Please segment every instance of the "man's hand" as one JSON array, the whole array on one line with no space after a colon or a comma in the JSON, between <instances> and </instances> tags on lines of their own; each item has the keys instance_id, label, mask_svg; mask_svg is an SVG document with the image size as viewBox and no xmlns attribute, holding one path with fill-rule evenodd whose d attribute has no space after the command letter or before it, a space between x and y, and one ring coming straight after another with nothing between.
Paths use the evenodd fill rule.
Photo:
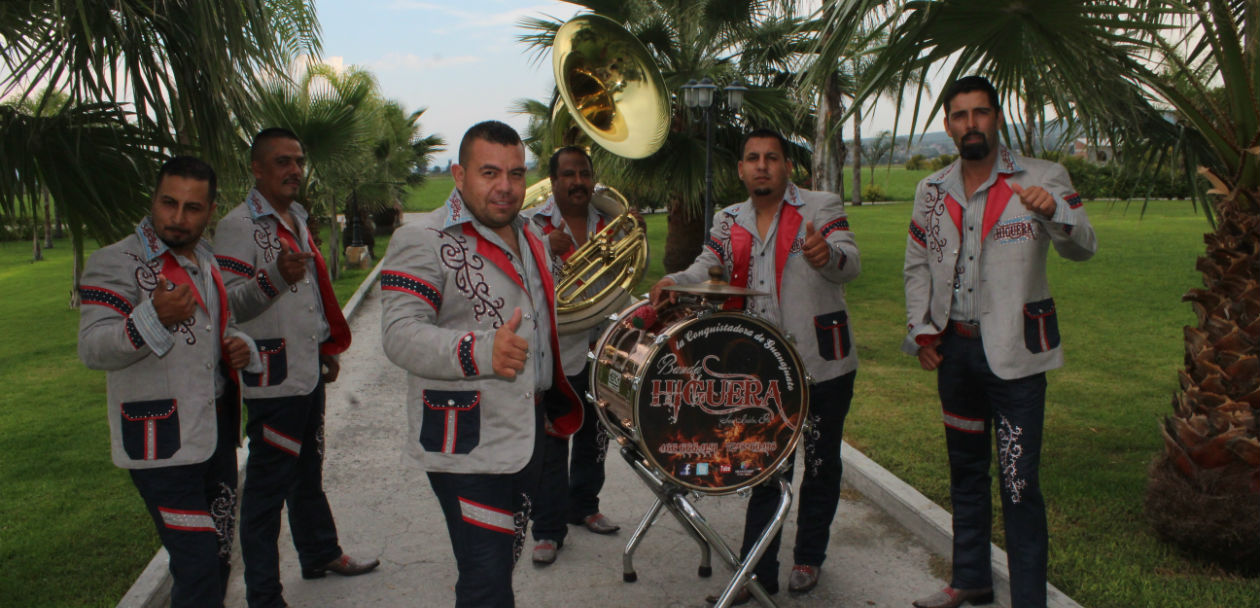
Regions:
<instances>
[{"instance_id":1,"label":"man's hand","mask_svg":"<svg viewBox=\"0 0 1260 608\"><path fill-rule=\"evenodd\" d=\"M319 354L319 358L321 369L321 378L324 383L332 383L336 381L339 375L340 367L338 358L334 355Z\"/></svg>"},{"instance_id":2,"label":"man's hand","mask_svg":"<svg viewBox=\"0 0 1260 608\"><path fill-rule=\"evenodd\" d=\"M802 251L807 261L815 268L819 268L825 265L830 259L831 249L827 242L817 231L812 221L806 223L806 232Z\"/></svg>"},{"instance_id":3,"label":"man's hand","mask_svg":"<svg viewBox=\"0 0 1260 608\"><path fill-rule=\"evenodd\" d=\"M313 253L301 253L286 245L283 250L278 259L277 264L281 275L287 283L293 284L301 280L305 275L307 262L315 257Z\"/></svg>"},{"instance_id":4,"label":"man's hand","mask_svg":"<svg viewBox=\"0 0 1260 608\"><path fill-rule=\"evenodd\" d=\"M943 359L937 349L940 343L940 338L936 337L930 343L920 346L917 355L922 369L929 371L935 370L939 366Z\"/></svg>"},{"instance_id":5,"label":"man's hand","mask_svg":"<svg viewBox=\"0 0 1260 608\"><path fill-rule=\"evenodd\" d=\"M229 365L232 369L241 369L249 365L251 352L246 342L238 337L229 337L223 341L222 346L223 353L226 358Z\"/></svg>"},{"instance_id":6,"label":"man's hand","mask_svg":"<svg viewBox=\"0 0 1260 608\"><path fill-rule=\"evenodd\" d=\"M492 356L492 365L493 371L496 375L509 379L515 378L517 374L523 372L528 355L529 349L528 341L515 333L521 324L522 315L520 307L516 307L510 320L497 330L494 337Z\"/></svg>"},{"instance_id":7,"label":"man's hand","mask_svg":"<svg viewBox=\"0 0 1260 608\"><path fill-rule=\"evenodd\" d=\"M548 236L548 238L552 254L558 256L563 255L574 247L574 241L567 233L562 230L553 230Z\"/></svg>"},{"instance_id":8,"label":"man's hand","mask_svg":"<svg viewBox=\"0 0 1260 608\"><path fill-rule=\"evenodd\" d=\"M1023 205L1030 210L1048 219L1053 217L1056 207L1056 203L1052 195L1039 186L1033 186L1025 189L1018 184L1011 183L1011 187L1014 193L1019 196Z\"/></svg>"},{"instance_id":9,"label":"man's hand","mask_svg":"<svg viewBox=\"0 0 1260 608\"><path fill-rule=\"evenodd\" d=\"M189 285L179 285L170 291L167 279L160 273L157 278L157 285L152 295L152 302L160 323L165 327L170 327L193 316L196 306L196 301Z\"/></svg>"},{"instance_id":10,"label":"man's hand","mask_svg":"<svg viewBox=\"0 0 1260 608\"><path fill-rule=\"evenodd\" d=\"M660 308L667 304L673 304L676 300L676 292L672 291L666 291L662 288L676 284L676 280L666 277L661 279L651 287L649 294L649 299L652 305L656 308Z\"/></svg>"}]
</instances>

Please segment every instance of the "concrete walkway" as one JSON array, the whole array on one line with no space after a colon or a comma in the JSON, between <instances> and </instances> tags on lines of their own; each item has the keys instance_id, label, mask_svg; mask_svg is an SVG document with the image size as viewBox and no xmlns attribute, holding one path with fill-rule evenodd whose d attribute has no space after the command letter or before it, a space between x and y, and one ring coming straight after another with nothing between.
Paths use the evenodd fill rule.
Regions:
<instances>
[{"instance_id":1,"label":"concrete walkway","mask_svg":"<svg viewBox=\"0 0 1260 608\"><path fill-rule=\"evenodd\" d=\"M380 292L372 288L351 323L355 343L343 357L341 377L328 392L325 479L344 550L357 557L380 557L379 571L359 577L304 581L286 527L281 538L282 574L286 600L295 607L420 606L452 606L457 573L442 514L422 470L400 456L407 428L404 410L405 373L387 361L380 346ZM573 526L555 565L537 568L529 560L530 540L515 573L514 586L518 607L590 606L631 607L656 606L705 606L704 595L718 591L731 573L714 555L714 577L697 578L698 548L671 517L663 517L646 537L635 556L638 583L622 582L621 552L633 526L652 503L652 496L617 454L609 454L608 479L601 497L602 511L624 528L620 534L604 538ZM908 606L913 599L944 585L933 573L933 557L924 544L852 489L846 490L832 533L830 552L819 586L810 594L794 598L786 593L787 572L791 564L791 542L785 542L781 554L783 591L775 598L781 606ZM697 505L714 526L737 548L746 499L731 496L702 498ZM227 606L245 606L239 564L228 592ZM792 539L796 528L789 520L784 538Z\"/></svg>"}]
</instances>

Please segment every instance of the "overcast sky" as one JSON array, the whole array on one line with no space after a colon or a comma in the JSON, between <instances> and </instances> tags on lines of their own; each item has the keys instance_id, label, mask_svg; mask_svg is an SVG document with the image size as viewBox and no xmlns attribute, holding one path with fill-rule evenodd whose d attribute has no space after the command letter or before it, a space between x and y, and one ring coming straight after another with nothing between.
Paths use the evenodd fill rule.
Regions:
<instances>
[{"instance_id":1,"label":"overcast sky","mask_svg":"<svg viewBox=\"0 0 1260 608\"><path fill-rule=\"evenodd\" d=\"M508 111L516 98L548 99L553 85L549 56L538 58L516 39L525 31L516 24L521 18L544 16L566 19L577 13L580 7L562 2L532 0L318 0L317 10L323 31L323 50L325 62L366 67L375 74L386 97L401 102L408 111L427 107L421 121L424 134L439 134L454 144L469 126L484 119L500 119L522 130L527 120ZM863 136L874 136L879 130L892 128L892 112L880 109L866 121ZM444 165L453 152L438 155L438 164Z\"/></svg>"}]
</instances>

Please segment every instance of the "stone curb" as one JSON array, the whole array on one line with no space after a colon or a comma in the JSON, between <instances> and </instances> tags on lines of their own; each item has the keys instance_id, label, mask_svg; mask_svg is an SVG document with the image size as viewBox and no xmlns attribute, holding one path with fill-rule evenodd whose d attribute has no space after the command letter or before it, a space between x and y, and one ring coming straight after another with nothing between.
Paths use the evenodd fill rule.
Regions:
<instances>
[{"instance_id":1,"label":"stone curb","mask_svg":"<svg viewBox=\"0 0 1260 608\"><path fill-rule=\"evenodd\" d=\"M173 583L169 571L169 554L163 546L158 551L119 602L116 608L161 608L170 604L169 594ZM382 269L383 258L376 265L342 309L343 315L349 321L358 310L367 292L375 283ZM240 467L239 476L243 477L248 452L245 447L240 447L237 453L238 462Z\"/></svg>"},{"instance_id":2,"label":"stone curb","mask_svg":"<svg viewBox=\"0 0 1260 608\"><path fill-rule=\"evenodd\" d=\"M934 553L946 559L952 555L952 518L948 512L845 441L843 445L844 482L861 493L921 540ZM1006 553L995 545L991 545L991 559L996 599L1001 606L1010 606L1009 586L1010 582ZM1047 591L1047 604L1049 608L1083 608L1079 604L1051 584Z\"/></svg>"}]
</instances>

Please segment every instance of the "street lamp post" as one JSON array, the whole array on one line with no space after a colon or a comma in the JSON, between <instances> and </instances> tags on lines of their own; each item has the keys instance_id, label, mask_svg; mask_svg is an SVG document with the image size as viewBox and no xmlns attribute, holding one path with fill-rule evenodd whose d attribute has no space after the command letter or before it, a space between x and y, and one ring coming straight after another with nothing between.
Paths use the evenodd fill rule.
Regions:
<instances>
[{"instance_id":1,"label":"street lamp post","mask_svg":"<svg viewBox=\"0 0 1260 608\"><path fill-rule=\"evenodd\" d=\"M682 86L685 105L690 108L702 108L706 130L705 145L706 154L705 169L704 234L707 239L711 228L713 211L712 192L712 158L713 112L716 100L717 86L711 78L707 77L698 82L693 79ZM742 106L744 94L749 90L737 82L723 88L727 95L727 105L734 111L738 112Z\"/></svg>"}]
</instances>

